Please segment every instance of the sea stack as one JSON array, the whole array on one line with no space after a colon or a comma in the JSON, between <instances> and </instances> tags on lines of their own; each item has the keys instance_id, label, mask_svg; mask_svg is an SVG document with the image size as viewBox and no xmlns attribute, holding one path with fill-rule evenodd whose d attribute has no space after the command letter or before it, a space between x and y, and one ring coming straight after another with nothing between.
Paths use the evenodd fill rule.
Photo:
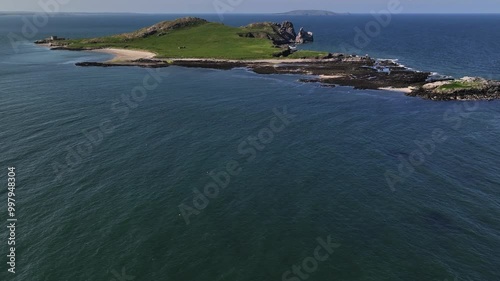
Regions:
<instances>
[{"instance_id":1,"label":"sea stack","mask_svg":"<svg viewBox=\"0 0 500 281\"><path fill-rule=\"evenodd\" d=\"M295 43L300 44L301 44L314 41L314 36L312 32L306 32L303 27L299 30L299 32L297 36L296 35Z\"/></svg>"}]
</instances>

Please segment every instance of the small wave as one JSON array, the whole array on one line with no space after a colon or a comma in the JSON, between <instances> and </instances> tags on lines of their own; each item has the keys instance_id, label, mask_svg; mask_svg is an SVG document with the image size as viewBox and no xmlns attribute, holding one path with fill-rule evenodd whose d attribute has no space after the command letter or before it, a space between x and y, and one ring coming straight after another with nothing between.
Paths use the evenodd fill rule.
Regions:
<instances>
[{"instance_id":1,"label":"small wave","mask_svg":"<svg viewBox=\"0 0 500 281\"><path fill-rule=\"evenodd\" d=\"M426 81L429 82L440 81L442 80L453 79L454 77L446 75L441 74L437 72L431 72L431 73L427 79Z\"/></svg>"},{"instance_id":2,"label":"small wave","mask_svg":"<svg viewBox=\"0 0 500 281\"><path fill-rule=\"evenodd\" d=\"M411 68L407 67L403 64L399 63L399 59L385 59L377 58L379 59L375 59L375 64L372 66L365 66L365 67L373 69L379 72L388 73L390 73L392 67L398 67L407 70L415 71ZM387 65L387 61L391 64L393 64L393 66Z\"/></svg>"},{"instance_id":3,"label":"small wave","mask_svg":"<svg viewBox=\"0 0 500 281\"><path fill-rule=\"evenodd\" d=\"M377 63L379 61L388 61L392 62L396 64L399 64L399 59L385 58L378 58L376 59Z\"/></svg>"},{"instance_id":4,"label":"small wave","mask_svg":"<svg viewBox=\"0 0 500 281\"><path fill-rule=\"evenodd\" d=\"M59 63L58 64L62 65L75 64L79 62L81 62L81 60L70 60L72 61L68 61Z\"/></svg>"},{"instance_id":5,"label":"small wave","mask_svg":"<svg viewBox=\"0 0 500 281\"><path fill-rule=\"evenodd\" d=\"M389 73L391 70L387 67L380 64L383 62L388 62L393 63L396 67L400 67L406 70L420 72L422 71L420 71L407 66L401 63L399 63L399 59L376 59L375 66L371 67L379 72L384 72ZM427 79L426 82L430 82L454 79L454 77L452 76L444 75L437 72L431 72L431 73Z\"/></svg>"},{"instance_id":6,"label":"small wave","mask_svg":"<svg viewBox=\"0 0 500 281\"><path fill-rule=\"evenodd\" d=\"M411 68L399 62L399 59L384 59L378 58L380 59L376 59L376 63L384 62L388 61L394 64L399 67L406 68L404 69L408 69L410 70Z\"/></svg>"}]
</instances>

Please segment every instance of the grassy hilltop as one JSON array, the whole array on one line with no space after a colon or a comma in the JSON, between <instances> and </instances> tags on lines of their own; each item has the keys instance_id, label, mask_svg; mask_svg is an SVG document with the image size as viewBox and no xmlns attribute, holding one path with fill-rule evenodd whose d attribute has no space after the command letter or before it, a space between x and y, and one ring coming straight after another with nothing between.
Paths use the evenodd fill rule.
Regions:
<instances>
[{"instance_id":1,"label":"grassy hilltop","mask_svg":"<svg viewBox=\"0 0 500 281\"><path fill-rule=\"evenodd\" d=\"M149 27L138 30L134 32L98 38L65 40L59 41L53 45L58 45L70 49L83 49L116 48L144 50L156 53L158 58L206 58L247 60L254 59L266 59L275 58L276 54L283 50L275 44L282 39L278 27L270 23L262 23L254 24L244 27L232 27L217 23L209 22L202 19L192 17L162 22ZM289 58L312 57L325 55L325 52L299 51L287 57Z\"/></svg>"}]
</instances>

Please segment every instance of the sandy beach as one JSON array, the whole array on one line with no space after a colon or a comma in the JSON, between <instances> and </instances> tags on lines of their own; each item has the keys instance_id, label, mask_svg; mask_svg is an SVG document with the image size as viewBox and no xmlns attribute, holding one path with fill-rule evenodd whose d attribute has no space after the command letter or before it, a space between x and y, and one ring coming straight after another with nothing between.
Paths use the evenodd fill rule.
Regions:
<instances>
[{"instance_id":1,"label":"sandy beach","mask_svg":"<svg viewBox=\"0 0 500 281\"><path fill-rule=\"evenodd\" d=\"M266 63L271 64L294 63L307 63L316 62L318 59L269 59L247 60L218 59L216 58L162 58L159 60L168 61L193 62L203 61L204 62L214 62L237 63ZM152 59L156 57L156 54L148 51L137 50L133 50L114 48L105 48L101 49L95 49L90 51L96 52L105 53L114 55L113 59L107 61L108 63L119 62L131 62L135 60L142 59ZM323 59L324 62L331 61L328 59Z\"/></svg>"},{"instance_id":2,"label":"sandy beach","mask_svg":"<svg viewBox=\"0 0 500 281\"><path fill-rule=\"evenodd\" d=\"M131 50L112 48L106 48L102 49L98 49L94 50L91 51L110 54L114 55L113 59L108 62L115 62L132 61L140 59L151 59L153 58L157 55L151 52L136 50Z\"/></svg>"},{"instance_id":3,"label":"sandy beach","mask_svg":"<svg viewBox=\"0 0 500 281\"><path fill-rule=\"evenodd\" d=\"M322 79L334 79L346 77L343 75L319 75L319 78Z\"/></svg>"},{"instance_id":4,"label":"sandy beach","mask_svg":"<svg viewBox=\"0 0 500 281\"><path fill-rule=\"evenodd\" d=\"M397 92L410 93L416 88L412 87L399 88L389 87L382 87L378 89L383 90Z\"/></svg>"}]
</instances>

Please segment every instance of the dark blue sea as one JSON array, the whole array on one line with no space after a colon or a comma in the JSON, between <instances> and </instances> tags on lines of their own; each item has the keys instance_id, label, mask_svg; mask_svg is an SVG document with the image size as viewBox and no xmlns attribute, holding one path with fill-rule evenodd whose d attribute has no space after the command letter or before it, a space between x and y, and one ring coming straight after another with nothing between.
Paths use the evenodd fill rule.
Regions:
<instances>
[{"instance_id":1,"label":"dark blue sea","mask_svg":"<svg viewBox=\"0 0 500 281\"><path fill-rule=\"evenodd\" d=\"M114 68L78 68L76 62L108 59L110 55L88 52L52 51L29 42L52 35L74 38L100 36L129 31L185 15L120 15L63 14L51 16L47 25L37 30L27 42L11 45L12 34L21 34L27 15L0 15L0 210L1 226L0 280L39 281L93 280L254 281L290 280L391 281L500 280L500 102L434 102L406 96L400 92L357 90L347 87L324 88L317 85L299 83L297 75L259 75L242 68L229 71L175 67L153 70L132 67ZM270 15L225 15L224 24L239 26L255 22L289 20L315 33L316 41L300 48L337 52L344 51L397 61L408 67L455 77L472 76L500 79L500 15L394 15L389 24L362 46L355 46L356 28L364 29L373 18L370 14L329 17L290 17ZM10 255L7 203L8 167L16 167L16 274L8 272ZM209 20L220 21L218 15L199 15Z\"/></svg>"}]
</instances>

